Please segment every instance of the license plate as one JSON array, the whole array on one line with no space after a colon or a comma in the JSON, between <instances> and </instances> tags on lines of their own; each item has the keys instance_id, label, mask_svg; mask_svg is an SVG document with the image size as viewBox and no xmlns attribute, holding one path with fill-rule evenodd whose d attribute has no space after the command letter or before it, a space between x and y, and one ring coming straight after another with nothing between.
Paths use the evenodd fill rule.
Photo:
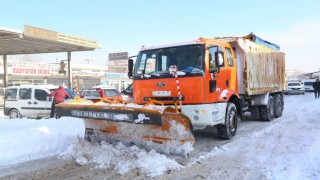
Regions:
<instances>
[{"instance_id":1,"label":"license plate","mask_svg":"<svg viewBox=\"0 0 320 180\"><path fill-rule=\"evenodd\" d=\"M157 97L161 96L159 97L167 96L171 96L171 91L153 91L152 94L154 96L159 96Z\"/></svg>"}]
</instances>

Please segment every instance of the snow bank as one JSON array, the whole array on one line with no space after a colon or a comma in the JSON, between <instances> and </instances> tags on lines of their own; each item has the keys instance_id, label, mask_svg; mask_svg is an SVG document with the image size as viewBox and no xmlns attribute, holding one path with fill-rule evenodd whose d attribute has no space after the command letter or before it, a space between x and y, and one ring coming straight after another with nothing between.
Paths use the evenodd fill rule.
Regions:
<instances>
[{"instance_id":1,"label":"snow bank","mask_svg":"<svg viewBox=\"0 0 320 180\"><path fill-rule=\"evenodd\" d=\"M165 155L157 153L153 150L148 152L144 149L142 149L134 145L129 147L124 146L121 142L116 145L112 145L108 143L104 142L98 143L91 143L84 140L80 138L78 138L76 143L69 146L68 150L67 150L59 156L66 159L72 159L80 165L87 165L88 163L92 163L96 164L95 168L110 168L115 169L118 173L122 175L128 172L133 169L139 169L148 176L153 177L160 175L169 170L177 170L183 167L174 160L167 158Z\"/></svg>"},{"instance_id":2,"label":"snow bank","mask_svg":"<svg viewBox=\"0 0 320 180\"><path fill-rule=\"evenodd\" d=\"M23 119L11 119L7 118L0 118L0 166L9 165L41 158L60 154L62 151L72 144L77 137L77 136L82 137L84 136L84 124L81 119L73 118L50 119L46 119L38 120L22 118Z\"/></svg>"}]
</instances>

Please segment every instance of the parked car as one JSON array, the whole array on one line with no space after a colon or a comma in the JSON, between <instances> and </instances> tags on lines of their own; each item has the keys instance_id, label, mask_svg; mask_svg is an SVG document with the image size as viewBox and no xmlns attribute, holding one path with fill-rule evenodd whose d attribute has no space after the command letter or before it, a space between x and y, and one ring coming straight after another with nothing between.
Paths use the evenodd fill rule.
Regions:
<instances>
[{"instance_id":1,"label":"parked car","mask_svg":"<svg viewBox=\"0 0 320 180\"><path fill-rule=\"evenodd\" d=\"M3 111L4 109L4 114L12 118L22 118L20 117L37 118L50 117L51 106L53 97L49 97L47 96L59 87L51 85L23 85L21 86L15 86L7 87L5 91L4 104Z\"/></svg>"},{"instance_id":2,"label":"parked car","mask_svg":"<svg viewBox=\"0 0 320 180\"><path fill-rule=\"evenodd\" d=\"M316 79L306 79L301 81L304 83L305 91L308 92L313 92L314 91L313 87L313 83L314 83Z\"/></svg>"},{"instance_id":3,"label":"parked car","mask_svg":"<svg viewBox=\"0 0 320 180\"><path fill-rule=\"evenodd\" d=\"M114 101L122 100L121 94L120 93L116 88L107 86L95 86L87 90L82 91L80 97L95 102L101 101L103 99Z\"/></svg>"},{"instance_id":4,"label":"parked car","mask_svg":"<svg viewBox=\"0 0 320 180\"><path fill-rule=\"evenodd\" d=\"M287 85L285 93L286 94L290 95L295 94L300 94L304 95L305 93L304 83L300 82L288 82Z\"/></svg>"},{"instance_id":5,"label":"parked car","mask_svg":"<svg viewBox=\"0 0 320 180\"><path fill-rule=\"evenodd\" d=\"M122 99L129 102L133 102L134 101L133 96L133 83L131 83L128 87L121 92L122 96Z\"/></svg>"}]
</instances>

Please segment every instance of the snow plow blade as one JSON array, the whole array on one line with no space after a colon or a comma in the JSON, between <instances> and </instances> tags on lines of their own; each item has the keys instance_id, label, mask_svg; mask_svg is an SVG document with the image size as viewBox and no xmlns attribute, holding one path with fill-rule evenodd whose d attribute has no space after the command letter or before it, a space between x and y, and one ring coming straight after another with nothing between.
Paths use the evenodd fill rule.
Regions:
<instances>
[{"instance_id":1,"label":"snow plow blade","mask_svg":"<svg viewBox=\"0 0 320 180\"><path fill-rule=\"evenodd\" d=\"M176 112L175 108L157 105L145 105L112 103L107 103L103 102L93 103L91 101L81 100L74 100L65 103L57 104L56 107L58 117L66 116L83 118L85 126L85 139L92 141L107 141L109 142L118 141L126 143L133 143L137 145L144 145L149 142L158 144L173 143L182 145L187 143L192 146L195 140L193 134L192 126L189 118L182 114Z\"/></svg>"}]
</instances>

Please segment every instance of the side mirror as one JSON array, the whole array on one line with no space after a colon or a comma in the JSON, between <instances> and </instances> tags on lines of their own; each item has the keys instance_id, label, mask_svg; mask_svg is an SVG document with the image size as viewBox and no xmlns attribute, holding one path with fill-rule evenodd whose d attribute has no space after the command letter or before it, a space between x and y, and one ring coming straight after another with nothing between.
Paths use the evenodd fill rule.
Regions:
<instances>
[{"instance_id":1,"label":"side mirror","mask_svg":"<svg viewBox=\"0 0 320 180\"><path fill-rule=\"evenodd\" d=\"M129 58L128 61L128 77L131 78L132 78L133 74L133 59Z\"/></svg>"}]
</instances>

